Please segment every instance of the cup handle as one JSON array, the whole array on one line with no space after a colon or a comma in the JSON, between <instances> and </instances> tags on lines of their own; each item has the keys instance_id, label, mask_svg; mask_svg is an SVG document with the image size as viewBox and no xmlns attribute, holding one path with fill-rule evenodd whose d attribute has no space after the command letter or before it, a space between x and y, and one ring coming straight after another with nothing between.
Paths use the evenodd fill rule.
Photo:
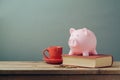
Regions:
<instances>
[{"instance_id":1,"label":"cup handle","mask_svg":"<svg viewBox=\"0 0 120 80\"><path fill-rule=\"evenodd\" d=\"M48 53L49 52L48 49L44 49L43 52L43 56L48 59L49 59L47 55L45 54L47 50Z\"/></svg>"}]
</instances>

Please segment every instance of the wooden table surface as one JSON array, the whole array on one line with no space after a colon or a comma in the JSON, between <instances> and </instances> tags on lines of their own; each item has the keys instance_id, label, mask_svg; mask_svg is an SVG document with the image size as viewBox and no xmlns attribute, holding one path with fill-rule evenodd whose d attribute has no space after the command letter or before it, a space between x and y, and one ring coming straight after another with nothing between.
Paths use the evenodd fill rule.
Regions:
<instances>
[{"instance_id":1,"label":"wooden table surface","mask_svg":"<svg viewBox=\"0 0 120 80\"><path fill-rule=\"evenodd\" d=\"M69 67L69 68L64 67L60 67L60 65L54 65L48 64L44 62L40 61L0 61L0 80L74 80L72 79L77 80L102 80L100 79L105 80L120 80L120 62L114 62L112 67L104 68L79 68L81 67L73 68Z\"/></svg>"},{"instance_id":2,"label":"wooden table surface","mask_svg":"<svg viewBox=\"0 0 120 80\"><path fill-rule=\"evenodd\" d=\"M48 64L44 62L40 61L42 62L38 61L0 61L0 74L120 74L120 62L113 62L113 66L112 67L102 68L78 68L80 67L76 68L62 68L58 66L60 65L54 65Z\"/></svg>"}]
</instances>

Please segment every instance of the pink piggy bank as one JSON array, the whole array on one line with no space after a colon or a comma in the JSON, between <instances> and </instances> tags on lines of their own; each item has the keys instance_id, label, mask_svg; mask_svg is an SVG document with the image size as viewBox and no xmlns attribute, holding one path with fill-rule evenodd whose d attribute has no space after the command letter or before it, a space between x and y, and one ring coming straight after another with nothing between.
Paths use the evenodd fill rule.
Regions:
<instances>
[{"instance_id":1,"label":"pink piggy bank","mask_svg":"<svg viewBox=\"0 0 120 80\"><path fill-rule=\"evenodd\" d=\"M69 55L78 55L89 56L91 54L97 54L96 50L96 46L97 42L95 34L93 32L86 28L84 28L76 30L74 28L70 28L70 37L68 43L68 44L70 48Z\"/></svg>"}]
</instances>

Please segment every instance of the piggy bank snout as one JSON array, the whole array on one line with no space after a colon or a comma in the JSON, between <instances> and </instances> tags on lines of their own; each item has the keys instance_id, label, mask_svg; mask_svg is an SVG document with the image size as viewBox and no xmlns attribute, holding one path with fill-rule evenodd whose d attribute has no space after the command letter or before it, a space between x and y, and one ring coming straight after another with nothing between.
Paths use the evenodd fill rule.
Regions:
<instances>
[{"instance_id":1,"label":"piggy bank snout","mask_svg":"<svg viewBox=\"0 0 120 80\"><path fill-rule=\"evenodd\" d=\"M70 39L69 42L71 44L75 43L77 41L74 39Z\"/></svg>"},{"instance_id":2,"label":"piggy bank snout","mask_svg":"<svg viewBox=\"0 0 120 80\"><path fill-rule=\"evenodd\" d=\"M78 41L75 39L70 39L69 42L69 46L74 47L76 47L78 45Z\"/></svg>"}]
</instances>

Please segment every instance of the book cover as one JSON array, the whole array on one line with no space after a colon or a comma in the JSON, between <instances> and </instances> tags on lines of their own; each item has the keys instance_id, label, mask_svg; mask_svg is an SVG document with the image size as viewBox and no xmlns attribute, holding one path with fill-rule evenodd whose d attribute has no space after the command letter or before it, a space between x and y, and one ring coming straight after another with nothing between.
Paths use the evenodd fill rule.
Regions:
<instances>
[{"instance_id":1,"label":"book cover","mask_svg":"<svg viewBox=\"0 0 120 80\"><path fill-rule=\"evenodd\" d=\"M113 56L111 55L100 54L87 56L83 56L73 55L64 54L63 57L63 65L71 65L75 66L88 67L107 67L112 66L113 62Z\"/></svg>"}]
</instances>

